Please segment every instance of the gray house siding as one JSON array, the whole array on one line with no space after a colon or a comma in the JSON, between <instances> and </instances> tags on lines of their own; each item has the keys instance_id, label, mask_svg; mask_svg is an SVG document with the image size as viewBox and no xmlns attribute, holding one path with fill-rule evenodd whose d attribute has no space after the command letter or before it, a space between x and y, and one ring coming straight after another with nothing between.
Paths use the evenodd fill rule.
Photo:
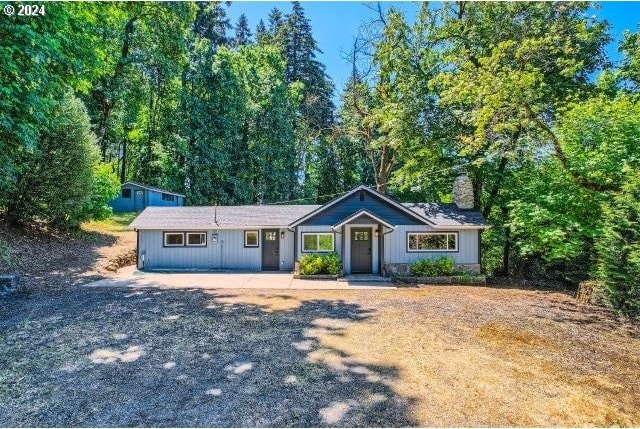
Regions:
<instances>
[{"instance_id":1,"label":"gray house siding","mask_svg":"<svg viewBox=\"0 0 640 429\"><path fill-rule=\"evenodd\" d=\"M244 247L244 230L207 230L207 247L191 247L187 246L175 247L164 247L163 230L139 230L138 253L138 268L153 269L237 270L258 271L262 269L262 253L261 241L259 247ZM279 233L285 232L284 237L280 239L280 270L293 270L293 233L282 228ZM213 234L217 234L217 242L213 242ZM196 230L184 230L188 232L201 232Z\"/></svg>"},{"instance_id":2,"label":"gray house siding","mask_svg":"<svg viewBox=\"0 0 640 429\"><path fill-rule=\"evenodd\" d=\"M442 256L452 257L457 264L479 264L478 241L478 230L472 229L457 230L451 229L446 232L458 232L458 252L407 252L407 232L424 232L435 231L426 225L399 225L393 231L386 234L384 238L384 263L411 263L421 259L430 259ZM445 232L439 230L436 232Z\"/></svg>"},{"instance_id":3,"label":"gray house siding","mask_svg":"<svg viewBox=\"0 0 640 429\"><path fill-rule=\"evenodd\" d=\"M360 201L360 191L354 194L337 203L303 222L302 225L334 225L354 214L356 212L361 209L365 209L375 215L395 225L418 225L424 223L407 214L370 193L362 190L364 201Z\"/></svg>"},{"instance_id":4,"label":"gray house siding","mask_svg":"<svg viewBox=\"0 0 640 429\"><path fill-rule=\"evenodd\" d=\"M302 234L306 232L317 232L334 233L334 250L342 259L342 242L343 238L340 230L337 232L332 229L331 225L302 225L297 228L297 241L298 245L296 251L296 260L298 260L303 256L312 252L303 252L302 238Z\"/></svg>"},{"instance_id":5,"label":"gray house siding","mask_svg":"<svg viewBox=\"0 0 640 429\"><path fill-rule=\"evenodd\" d=\"M131 212L143 210L146 206L184 206L184 197L173 194L173 201L167 201L162 199L163 192L149 189L132 184L126 184L121 187L120 195L109 203L115 213ZM126 189L131 190L130 198L124 198L122 191Z\"/></svg>"}]
</instances>

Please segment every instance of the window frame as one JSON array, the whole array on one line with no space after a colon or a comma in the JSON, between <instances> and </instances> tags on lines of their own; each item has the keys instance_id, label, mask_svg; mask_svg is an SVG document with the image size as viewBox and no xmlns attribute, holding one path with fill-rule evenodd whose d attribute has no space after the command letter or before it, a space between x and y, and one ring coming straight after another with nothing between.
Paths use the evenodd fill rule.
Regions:
<instances>
[{"instance_id":1,"label":"window frame","mask_svg":"<svg viewBox=\"0 0 640 429\"><path fill-rule=\"evenodd\" d=\"M161 193L161 197L162 201L173 202L175 201L175 197L173 194L165 193Z\"/></svg>"},{"instance_id":2,"label":"window frame","mask_svg":"<svg viewBox=\"0 0 640 429\"><path fill-rule=\"evenodd\" d=\"M260 246L260 230L244 230L244 247L247 248L259 248ZM256 235L256 244L247 244L247 234L249 233L255 233Z\"/></svg>"},{"instance_id":3,"label":"window frame","mask_svg":"<svg viewBox=\"0 0 640 429\"><path fill-rule=\"evenodd\" d=\"M168 247L172 248L185 247L185 233L180 231L163 231L163 247ZM170 235L181 235L182 237L182 244L168 244L167 241L167 236Z\"/></svg>"},{"instance_id":4,"label":"window frame","mask_svg":"<svg viewBox=\"0 0 640 429\"><path fill-rule=\"evenodd\" d=\"M125 188L121 189L121 197L124 199L131 199L132 195L132 189L130 188ZM128 195L129 196L125 196L125 190Z\"/></svg>"},{"instance_id":5,"label":"window frame","mask_svg":"<svg viewBox=\"0 0 640 429\"><path fill-rule=\"evenodd\" d=\"M311 231L307 232L301 232L301 253L329 253L335 251L335 233L331 232L326 232L318 231L316 232ZM332 242L332 246L331 250L319 250L319 246L320 235L330 235ZM309 250L305 249L305 242L304 240L306 235L317 235L316 243L318 250Z\"/></svg>"},{"instance_id":6,"label":"window frame","mask_svg":"<svg viewBox=\"0 0 640 429\"><path fill-rule=\"evenodd\" d=\"M408 231L406 234L406 253L457 253L459 252L459 235L458 231ZM414 250L409 248L410 239L410 235L443 235L447 236L445 240L448 248L448 235L452 234L455 238L455 249L418 249Z\"/></svg>"},{"instance_id":7,"label":"window frame","mask_svg":"<svg viewBox=\"0 0 640 429\"><path fill-rule=\"evenodd\" d=\"M189 232L185 232L185 240L184 238L185 247L207 247L208 242L208 238L207 237L208 233L204 231L191 231ZM189 244L189 235L204 235L204 243L202 244Z\"/></svg>"}]
</instances>

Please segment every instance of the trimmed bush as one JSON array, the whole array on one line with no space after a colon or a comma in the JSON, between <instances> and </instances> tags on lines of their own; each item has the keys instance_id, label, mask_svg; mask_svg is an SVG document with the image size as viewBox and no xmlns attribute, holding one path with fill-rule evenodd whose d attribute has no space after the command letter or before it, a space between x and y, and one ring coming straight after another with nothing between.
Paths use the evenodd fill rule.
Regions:
<instances>
[{"instance_id":1,"label":"trimmed bush","mask_svg":"<svg viewBox=\"0 0 640 429\"><path fill-rule=\"evenodd\" d=\"M310 275L323 274L336 275L340 273L341 265L338 253L332 252L330 253L321 255L317 254L309 254L302 257L299 262L299 273L302 275Z\"/></svg>"},{"instance_id":2,"label":"trimmed bush","mask_svg":"<svg viewBox=\"0 0 640 429\"><path fill-rule=\"evenodd\" d=\"M454 261L452 258L443 256L433 259L422 259L411 264L410 269L412 274L418 277L450 276L454 274Z\"/></svg>"}]
</instances>

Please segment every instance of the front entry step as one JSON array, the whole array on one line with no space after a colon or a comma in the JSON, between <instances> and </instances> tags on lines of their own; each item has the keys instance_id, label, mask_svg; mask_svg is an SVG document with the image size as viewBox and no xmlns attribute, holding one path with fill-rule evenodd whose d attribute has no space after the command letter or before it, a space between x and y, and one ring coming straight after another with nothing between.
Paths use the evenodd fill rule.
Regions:
<instances>
[{"instance_id":1,"label":"front entry step","mask_svg":"<svg viewBox=\"0 0 640 429\"><path fill-rule=\"evenodd\" d=\"M378 275L366 274L362 275L358 275L352 274L354 275L348 275L341 277L336 280L339 282L391 282L391 279L387 277L383 277Z\"/></svg>"}]
</instances>

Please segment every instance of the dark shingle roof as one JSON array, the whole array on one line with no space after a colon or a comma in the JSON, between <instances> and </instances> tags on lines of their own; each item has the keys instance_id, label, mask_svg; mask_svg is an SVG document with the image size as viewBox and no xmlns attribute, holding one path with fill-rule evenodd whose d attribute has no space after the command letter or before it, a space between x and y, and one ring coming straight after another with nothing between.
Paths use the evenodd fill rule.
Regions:
<instances>
[{"instance_id":1,"label":"dark shingle roof","mask_svg":"<svg viewBox=\"0 0 640 429\"><path fill-rule=\"evenodd\" d=\"M130 224L129 228L142 229L197 229L236 228L263 226L277 226L284 227L319 207L319 205L245 205L241 206L208 206L174 207L160 207L152 206L148 207Z\"/></svg>"},{"instance_id":2,"label":"dark shingle roof","mask_svg":"<svg viewBox=\"0 0 640 429\"><path fill-rule=\"evenodd\" d=\"M454 204L432 203L403 203L403 205L430 221L439 227L445 227L449 226L454 227L467 226L488 227L489 225L479 211L475 210L461 210Z\"/></svg>"}]
</instances>

